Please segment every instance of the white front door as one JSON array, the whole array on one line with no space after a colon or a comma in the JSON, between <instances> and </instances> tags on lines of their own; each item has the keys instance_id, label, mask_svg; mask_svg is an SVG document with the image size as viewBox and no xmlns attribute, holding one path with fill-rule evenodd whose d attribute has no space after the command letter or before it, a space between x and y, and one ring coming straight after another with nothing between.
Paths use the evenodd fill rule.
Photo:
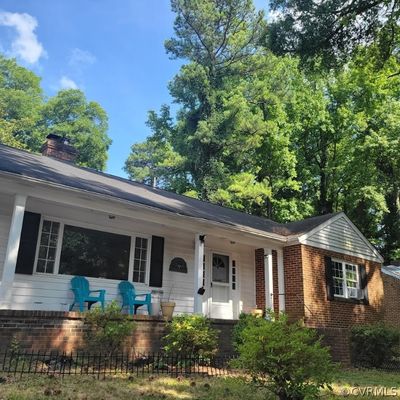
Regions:
<instances>
[{"instance_id":1,"label":"white front door","mask_svg":"<svg viewBox=\"0 0 400 400\"><path fill-rule=\"evenodd\" d=\"M232 261L230 255L213 252L210 255L210 279L209 313L211 318L233 319L233 299L231 287L232 285Z\"/></svg>"}]
</instances>

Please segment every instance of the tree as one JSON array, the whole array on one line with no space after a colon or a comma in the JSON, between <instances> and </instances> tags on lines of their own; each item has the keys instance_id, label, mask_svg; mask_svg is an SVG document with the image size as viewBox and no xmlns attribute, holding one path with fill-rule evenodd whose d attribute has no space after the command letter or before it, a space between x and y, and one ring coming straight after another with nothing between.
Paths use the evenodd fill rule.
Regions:
<instances>
[{"instance_id":1,"label":"tree","mask_svg":"<svg viewBox=\"0 0 400 400\"><path fill-rule=\"evenodd\" d=\"M111 141L107 135L108 123L107 114L98 103L87 101L83 92L76 90L64 90L45 102L40 84L40 78L31 71L17 64L14 59L8 59L0 54L0 142L12 146L38 152L46 137L50 133L55 133L69 138L79 152L77 163L86 166L100 170L104 170L108 151Z\"/></svg>"},{"instance_id":2,"label":"tree","mask_svg":"<svg viewBox=\"0 0 400 400\"><path fill-rule=\"evenodd\" d=\"M313 61L320 56L325 66L341 64L349 59L358 47L372 44L376 44L379 63L386 60L398 50L400 36L399 31L400 2L391 0L328 0L324 1L308 0L272 0L270 4L271 9L277 16L276 20L270 24L268 35L268 47L278 54L287 54L298 55L306 62Z\"/></svg>"},{"instance_id":3,"label":"tree","mask_svg":"<svg viewBox=\"0 0 400 400\"><path fill-rule=\"evenodd\" d=\"M132 145L131 149L131 153L125 163L124 169L133 180L157 187L182 192L186 192L185 179L181 172L181 168L184 158L174 151L170 142L171 134L174 128L170 114L169 106L162 106L159 116L154 110L149 112L147 124L152 131L152 135L143 142Z\"/></svg>"},{"instance_id":4,"label":"tree","mask_svg":"<svg viewBox=\"0 0 400 400\"><path fill-rule=\"evenodd\" d=\"M107 136L108 122L107 115L103 108L97 103L92 101L87 101L83 92L76 89L70 89L61 91L44 105L41 111L41 120L39 124L39 129L42 143L47 134L52 133L68 138L78 151L77 163L81 165L99 170L104 170L106 163L108 149L111 143L111 139Z\"/></svg>"},{"instance_id":5,"label":"tree","mask_svg":"<svg viewBox=\"0 0 400 400\"><path fill-rule=\"evenodd\" d=\"M35 135L36 125L40 116L40 110L43 100L42 91L40 87L40 78L27 69L18 65L14 59L8 59L0 54L0 142L15 147L27 147L35 145Z\"/></svg>"},{"instance_id":6,"label":"tree","mask_svg":"<svg viewBox=\"0 0 400 400\"><path fill-rule=\"evenodd\" d=\"M174 149L186 159L185 166L192 188L200 199L209 199L210 194L219 184L210 178L223 174L224 162L221 158L225 150L229 134L223 126L221 112L227 89L234 86L240 76L251 68L250 60L255 51L263 29L263 14L255 12L252 0L226 0L222 1L208 0L200 2L193 0L172 0L172 10L177 14L174 25L175 37L166 42L166 50L172 57L188 59L189 63L183 66L170 85L170 90L175 102L181 105L177 118L177 127L171 139Z\"/></svg>"}]
</instances>

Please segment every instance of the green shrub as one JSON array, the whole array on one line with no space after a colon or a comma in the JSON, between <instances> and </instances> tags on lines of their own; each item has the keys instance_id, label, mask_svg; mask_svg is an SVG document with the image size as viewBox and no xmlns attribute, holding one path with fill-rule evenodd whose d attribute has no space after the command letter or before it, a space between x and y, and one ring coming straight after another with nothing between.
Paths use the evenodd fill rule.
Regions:
<instances>
[{"instance_id":1,"label":"green shrub","mask_svg":"<svg viewBox=\"0 0 400 400\"><path fill-rule=\"evenodd\" d=\"M134 323L130 316L121 313L121 309L117 302L113 302L106 306L104 312L100 307L93 308L85 314L85 323L87 326L86 335L85 333L86 344L89 351L98 353L111 354L121 350L124 340L131 335L135 327Z\"/></svg>"},{"instance_id":2,"label":"green shrub","mask_svg":"<svg viewBox=\"0 0 400 400\"><path fill-rule=\"evenodd\" d=\"M396 355L398 349L400 338L400 332L393 328L380 323L379 324L361 325L353 327L351 331L351 350L352 362L354 365L377 368L381 367L384 363L389 361Z\"/></svg>"},{"instance_id":3,"label":"green shrub","mask_svg":"<svg viewBox=\"0 0 400 400\"><path fill-rule=\"evenodd\" d=\"M318 396L319 389L325 386L330 388L329 383L333 380L334 367L328 349L322 346L315 331L304 327L299 323L289 324L286 315L280 314L278 319L271 313L271 320L252 318L246 318L247 324L242 329L239 340L236 344L239 355L238 359L234 361L234 366L241 368L250 373L255 381L270 390L282 400L300 400L306 398L314 398Z\"/></svg>"},{"instance_id":4,"label":"green shrub","mask_svg":"<svg viewBox=\"0 0 400 400\"><path fill-rule=\"evenodd\" d=\"M217 337L218 331L211 327L209 319L200 315L179 315L174 317L168 325L167 334L163 339L164 349L167 353L174 354L200 355L202 356L209 357L216 353L217 349Z\"/></svg>"},{"instance_id":5,"label":"green shrub","mask_svg":"<svg viewBox=\"0 0 400 400\"><path fill-rule=\"evenodd\" d=\"M235 325L233 331L232 337L233 341L233 345L235 349L239 349L238 348L239 345L243 344L243 332L246 327L250 325L248 324L255 325L259 325L263 324L264 320L264 318L257 317L251 314L241 313L238 321Z\"/></svg>"}]
</instances>

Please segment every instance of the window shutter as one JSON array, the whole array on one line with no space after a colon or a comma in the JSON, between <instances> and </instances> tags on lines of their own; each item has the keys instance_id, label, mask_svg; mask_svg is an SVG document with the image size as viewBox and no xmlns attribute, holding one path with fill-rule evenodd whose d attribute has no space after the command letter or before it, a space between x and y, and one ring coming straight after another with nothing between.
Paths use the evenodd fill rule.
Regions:
<instances>
[{"instance_id":1,"label":"window shutter","mask_svg":"<svg viewBox=\"0 0 400 400\"><path fill-rule=\"evenodd\" d=\"M327 299L331 301L334 300L334 284L333 277L332 264L331 257L326 256L324 257L325 261L325 273L326 283Z\"/></svg>"},{"instance_id":2,"label":"window shutter","mask_svg":"<svg viewBox=\"0 0 400 400\"><path fill-rule=\"evenodd\" d=\"M164 238L157 236L152 236L151 253L150 270L150 274L149 285L155 287L162 287L163 269L164 247Z\"/></svg>"},{"instance_id":3,"label":"window shutter","mask_svg":"<svg viewBox=\"0 0 400 400\"><path fill-rule=\"evenodd\" d=\"M368 293L368 279L365 265L361 264L360 266L359 264L359 271L360 289L361 289L363 293L362 302L365 304L369 304Z\"/></svg>"},{"instance_id":4,"label":"window shutter","mask_svg":"<svg viewBox=\"0 0 400 400\"><path fill-rule=\"evenodd\" d=\"M28 212L24 213L23 223L20 240L20 244L18 254L16 266L16 273L23 274L31 274L33 273L39 229L41 215L36 213Z\"/></svg>"}]
</instances>

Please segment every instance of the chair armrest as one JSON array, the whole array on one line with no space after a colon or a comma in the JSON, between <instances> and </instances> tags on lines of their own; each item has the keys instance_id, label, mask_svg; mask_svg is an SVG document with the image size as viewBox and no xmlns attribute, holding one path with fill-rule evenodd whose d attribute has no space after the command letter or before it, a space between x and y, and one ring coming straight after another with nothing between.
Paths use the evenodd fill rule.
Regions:
<instances>
[{"instance_id":1,"label":"chair armrest","mask_svg":"<svg viewBox=\"0 0 400 400\"><path fill-rule=\"evenodd\" d=\"M103 289L99 290L90 290L90 293L95 292L105 292L105 290Z\"/></svg>"}]
</instances>

